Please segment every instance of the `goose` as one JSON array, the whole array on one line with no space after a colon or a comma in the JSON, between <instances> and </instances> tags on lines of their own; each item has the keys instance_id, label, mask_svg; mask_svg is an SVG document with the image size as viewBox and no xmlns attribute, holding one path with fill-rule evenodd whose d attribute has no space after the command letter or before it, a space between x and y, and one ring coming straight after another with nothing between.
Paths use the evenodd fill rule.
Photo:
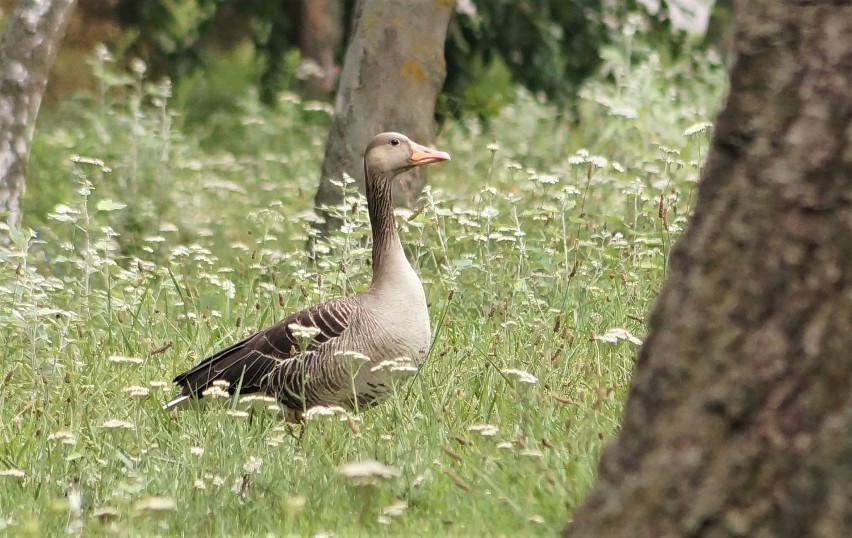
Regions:
<instances>
[{"instance_id":1,"label":"goose","mask_svg":"<svg viewBox=\"0 0 852 538\"><path fill-rule=\"evenodd\" d=\"M406 258L394 221L391 182L398 174L418 166L450 160L450 154L419 145L401 133L387 132L375 136L366 147L364 158L366 195L372 235L372 280L368 289L358 294L322 303L298 312L208 357L193 368L173 378L182 391L163 406L170 409L192 398L201 398L208 389L218 387L231 395L259 393L276 398L291 420L300 421L304 412L316 406L338 406L356 412L376 405L389 396L395 378L391 368L381 368L382 364L405 357L415 369L422 365L431 342L430 320L423 286L417 274Z\"/></svg>"}]
</instances>

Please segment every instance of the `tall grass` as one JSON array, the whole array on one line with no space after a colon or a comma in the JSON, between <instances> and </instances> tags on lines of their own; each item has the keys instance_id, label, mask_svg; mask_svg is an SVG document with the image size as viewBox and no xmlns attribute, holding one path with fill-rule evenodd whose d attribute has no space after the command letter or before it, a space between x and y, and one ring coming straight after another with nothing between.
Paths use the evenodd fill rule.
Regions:
<instances>
[{"instance_id":1,"label":"tall grass","mask_svg":"<svg viewBox=\"0 0 852 538\"><path fill-rule=\"evenodd\" d=\"M608 51L607 78L589 82L575 123L521 90L487 129L474 120L447 125L436 145L452 153L453 161L432 169L421 212L397 214L403 240L428 292L435 337L426 365L385 404L362 415L317 415L308 420L301 438L280 421L270 401L205 400L173 414L159 407L172 394L169 378L217 348L312 303L363 289L369 281L366 204L352 191L337 211L344 223L341 232L316 244L317 258L304 252L329 108L283 94L276 112L262 109L254 95L236 96L238 117L216 117L216 130L231 137L202 145L203 132L176 132L169 85L148 81L141 63L127 74L111 71L106 53L94 60L103 85L100 95L75 97L39 124L31 167L26 226L0 263L0 341L5 349L0 375L0 528L13 535L108 534L131 535L357 535L554 535L592 484L601 447L616 431L646 316L663 279L667 254L689 215L711 121L725 83L721 70L705 57L665 66L650 50L628 59L622 48ZM340 472L343 464L376 460L385 477L352 478Z\"/></svg>"}]
</instances>

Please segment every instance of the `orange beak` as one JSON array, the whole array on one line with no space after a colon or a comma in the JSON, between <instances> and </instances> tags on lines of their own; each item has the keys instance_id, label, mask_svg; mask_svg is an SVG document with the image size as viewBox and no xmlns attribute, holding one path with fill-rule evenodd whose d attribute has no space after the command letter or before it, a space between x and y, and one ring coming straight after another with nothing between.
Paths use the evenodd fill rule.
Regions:
<instances>
[{"instance_id":1,"label":"orange beak","mask_svg":"<svg viewBox=\"0 0 852 538\"><path fill-rule=\"evenodd\" d=\"M448 153L428 148L412 141L410 145L412 152L410 159L411 166L418 166L437 162L450 160L450 156Z\"/></svg>"}]
</instances>

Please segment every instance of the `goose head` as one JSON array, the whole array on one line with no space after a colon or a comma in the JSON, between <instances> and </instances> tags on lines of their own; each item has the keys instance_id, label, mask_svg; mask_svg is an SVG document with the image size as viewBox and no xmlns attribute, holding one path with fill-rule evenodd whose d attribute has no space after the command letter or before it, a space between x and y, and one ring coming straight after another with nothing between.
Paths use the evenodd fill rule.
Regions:
<instances>
[{"instance_id":1,"label":"goose head","mask_svg":"<svg viewBox=\"0 0 852 538\"><path fill-rule=\"evenodd\" d=\"M392 132L386 132L375 136L368 145L365 152L365 164L368 171L366 181L374 180L378 176L383 176L389 179L414 167L441 161L450 160L450 155L445 152L428 148L413 141L403 134Z\"/></svg>"}]
</instances>

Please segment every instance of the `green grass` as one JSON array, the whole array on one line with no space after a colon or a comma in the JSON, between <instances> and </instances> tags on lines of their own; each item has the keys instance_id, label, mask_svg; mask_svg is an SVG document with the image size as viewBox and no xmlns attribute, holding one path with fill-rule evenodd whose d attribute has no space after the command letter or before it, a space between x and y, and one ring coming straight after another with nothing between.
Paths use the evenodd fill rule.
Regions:
<instances>
[{"instance_id":1,"label":"green grass","mask_svg":"<svg viewBox=\"0 0 852 538\"><path fill-rule=\"evenodd\" d=\"M358 417L310 419L300 440L263 404L244 414L245 403L209 400L170 414L159 407L172 393L170 378L217 348L310 304L363 289L370 280L364 199L351 195L339 209L345 229L317 247L327 254L314 261L303 250L328 120L327 110L286 94L275 113L262 109L252 95L235 96L239 115L211 115L210 132L176 133L166 88L135 76L111 75L99 96L78 96L42 117L31 163L26 229L0 265L0 476L0 529L11 535L286 535L554 535L592 485L601 448L617 429L638 346L601 337L616 328L644 337L643 323L664 278L666 256L688 217L712 119L725 83L721 68L700 59L663 67L652 53L630 65L614 48L607 58L611 82L590 82L575 124L521 91L486 130L474 120L446 125L435 145L452 153L453 161L431 167L422 213L399 213L400 232L428 292L435 338L426 366L385 404ZM355 484L338 472L341 464L376 459L399 474L370 486ZM536 383L523 383L505 369L528 371Z\"/></svg>"}]
</instances>

